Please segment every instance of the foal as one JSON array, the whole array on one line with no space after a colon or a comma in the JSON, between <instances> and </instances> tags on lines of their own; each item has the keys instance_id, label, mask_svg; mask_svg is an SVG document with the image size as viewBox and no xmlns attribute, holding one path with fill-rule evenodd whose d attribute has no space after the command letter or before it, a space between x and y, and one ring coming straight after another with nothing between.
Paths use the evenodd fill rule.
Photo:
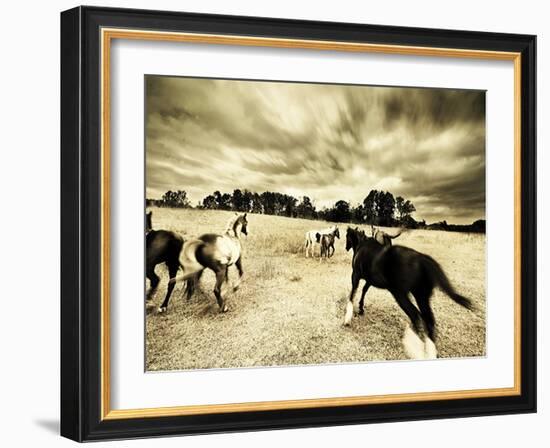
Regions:
<instances>
[{"instance_id":1,"label":"foal","mask_svg":"<svg viewBox=\"0 0 550 448\"><path fill-rule=\"evenodd\" d=\"M331 233L323 235L317 232L316 236L316 240L320 245L320 262L324 256L324 258L330 258L334 254L335 250L334 246L336 234L335 233ZM332 252L329 251L332 249ZM338 235L339 238L339 232Z\"/></svg>"},{"instance_id":2,"label":"foal","mask_svg":"<svg viewBox=\"0 0 550 448\"><path fill-rule=\"evenodd\" d=\"M424 337L423 347L420 353L413 353L413 345L408 333L403 341L406 350L411 357L422 358L437 358L437 351L434 343L435 337L435 319L430 304L430 300L434 287L439 286L453 301L472 311L473 306L470 300L460 295L456 292L439 264L429 256L403 246L384 246L372 238L365 238L360 231L348 227L346 235L346 250L353 249L352 271L352 289L346 309L344 324L349 325L353 315L353 302L360 280L365 280L359 305L359 314L364 314L364 301L365 295L370 286L388 290L394 297L398 304L407 315L412 323L414 332L418 338ZM413 295L419 308L414 306L409 297L409 292Z\"/></svg>"}]
</instances>

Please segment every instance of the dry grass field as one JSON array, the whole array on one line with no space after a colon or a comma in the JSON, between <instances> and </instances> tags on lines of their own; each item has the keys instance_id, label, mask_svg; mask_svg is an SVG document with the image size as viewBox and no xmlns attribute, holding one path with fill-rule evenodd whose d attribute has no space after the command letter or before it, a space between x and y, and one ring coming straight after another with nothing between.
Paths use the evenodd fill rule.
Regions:
<instances>
[{"instance_id":1,"label":"dry grass field","mask_svg":"<svg viewBox=\"0 0 550 448\"><path fill-rule=\"evenodd\" d=\"M243 281L237 293L227 293L229 312L220 314L213 292L214 274L206 270L199 289L189 302L183 296L183 284L176 285L167 313L157 315L156 310L164 298L168 275L164 266L157 266L156 271L161 277L161 283L154 299L146 305L146 367L148 371L358 362L406 359L401 341L408 319L388 291L371 288L366 295L364 316L355 316L350 327L343 327L345 307L351 287L351 252L345 252L345 224L341 224L343 238L337 241L335 255L326 262L304 257L304 233L309 230L328 227L330 223L263 215L249 214L248 237L243 239ZM432 299L432 306L437 321L438 337L436 342L440 357L485 356L485 235L421 230L412 230L402 235L393 243L410 247L430 255L439 262L459 293L471 299L479 309L474 313L465 310L436 288ZM233 212L180 209L154 208L153 213L153 228L177 231L186 239L208 232L221 232ZM236 268L230 266L230 281L237 278ZM397 229L383 229L394 234ZM360 298L360 288L355 300Z\"/></svg>"}]
</instances>

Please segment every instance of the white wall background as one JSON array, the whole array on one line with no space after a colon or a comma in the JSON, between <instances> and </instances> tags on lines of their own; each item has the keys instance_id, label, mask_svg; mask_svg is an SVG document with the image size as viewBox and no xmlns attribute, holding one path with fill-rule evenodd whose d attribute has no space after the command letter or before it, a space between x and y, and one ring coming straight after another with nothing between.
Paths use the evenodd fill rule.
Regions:
<instances>
[{"instance_id":1,"label":"white wall background","mask_svg":"<svg viewBox=\"0 0 550 448\"><path fill-rule=\"evenodd\" d=\"M0 92L0 119L2 134L0 150L0 182L2 194L1 243L3 312L0 316L0 438L4 446L40 444L40 446L67 446L70 442L58 436L59 392L59 88L59 12L79 3L59 0L47 2L6 2L2 6ZM539 305L539 413L535 415L492 417L236 434L119 442L109 446L175 446L184 443L188 446L270 446L303 444L323 446L333 446L345 443L375 446L405 444L412 446L453 448L488 444L502 448L521 445L544 446L549 438L550 411L548 405L550 398L544 377L548 366L548 356L543 357L543 346L550 344L549 333L541 324L550 318L544 299L548 290L549 267L543 267L550 241L541 231L547 226L549 207L544 205L550 179L543 172L550 160L544 152L545 125L550 119L548 91L546 84L550 56L546 39L550 36L549 13L544 2L525 0L519 2L497 1L485 2L465 0L456 2L394 0L390 2L364 2L341 0L334 2L283 0L264 2L249 0L201 0L114 1L86 2L96 5L321 20L538 34L538 83Z\"/></svg>"}]
</instances>

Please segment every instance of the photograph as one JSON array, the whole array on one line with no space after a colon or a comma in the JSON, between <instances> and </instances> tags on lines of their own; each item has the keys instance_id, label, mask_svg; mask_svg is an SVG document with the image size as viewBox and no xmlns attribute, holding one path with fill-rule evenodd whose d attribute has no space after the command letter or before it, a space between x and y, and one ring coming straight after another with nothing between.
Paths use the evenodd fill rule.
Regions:
<instances>
[{"instance_id":1,"label":"photograph","mask_svg":"<svg viewBox=\"0 0 550 448\"><path fill-rule=\"evenodd\" d=\"M145 75L145 256L146 371L265 367L422 359L484 357L486 353L486 101L486 91L474 90L200 78Z\"/></svg>"}]
</instances>

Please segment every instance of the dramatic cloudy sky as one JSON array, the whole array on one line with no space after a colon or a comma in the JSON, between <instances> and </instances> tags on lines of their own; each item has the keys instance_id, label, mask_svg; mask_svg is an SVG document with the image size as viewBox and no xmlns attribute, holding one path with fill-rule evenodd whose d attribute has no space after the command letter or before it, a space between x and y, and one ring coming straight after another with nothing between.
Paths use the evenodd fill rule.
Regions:
<instances>
[{"instance_id":1,"label":"dramatic cloudy sky","mask_svg":"<svg viewBox=\"0 0 550 448\"><path fill-rule=\"evenodd\" d=\"M146 172L147 198L160 198L166 190L185 189L194 205L212 191L231 192L235 187L260 192L268 190L312 198L319 209L342 199L355 203L361 202L371 189L387 190L411 200L417 208L415 218L431 222L444 219L454 223L468 223L485 216L485 93L479 91L236 81L148 76L146 80Z\"/></svg>"}]
</instances>

